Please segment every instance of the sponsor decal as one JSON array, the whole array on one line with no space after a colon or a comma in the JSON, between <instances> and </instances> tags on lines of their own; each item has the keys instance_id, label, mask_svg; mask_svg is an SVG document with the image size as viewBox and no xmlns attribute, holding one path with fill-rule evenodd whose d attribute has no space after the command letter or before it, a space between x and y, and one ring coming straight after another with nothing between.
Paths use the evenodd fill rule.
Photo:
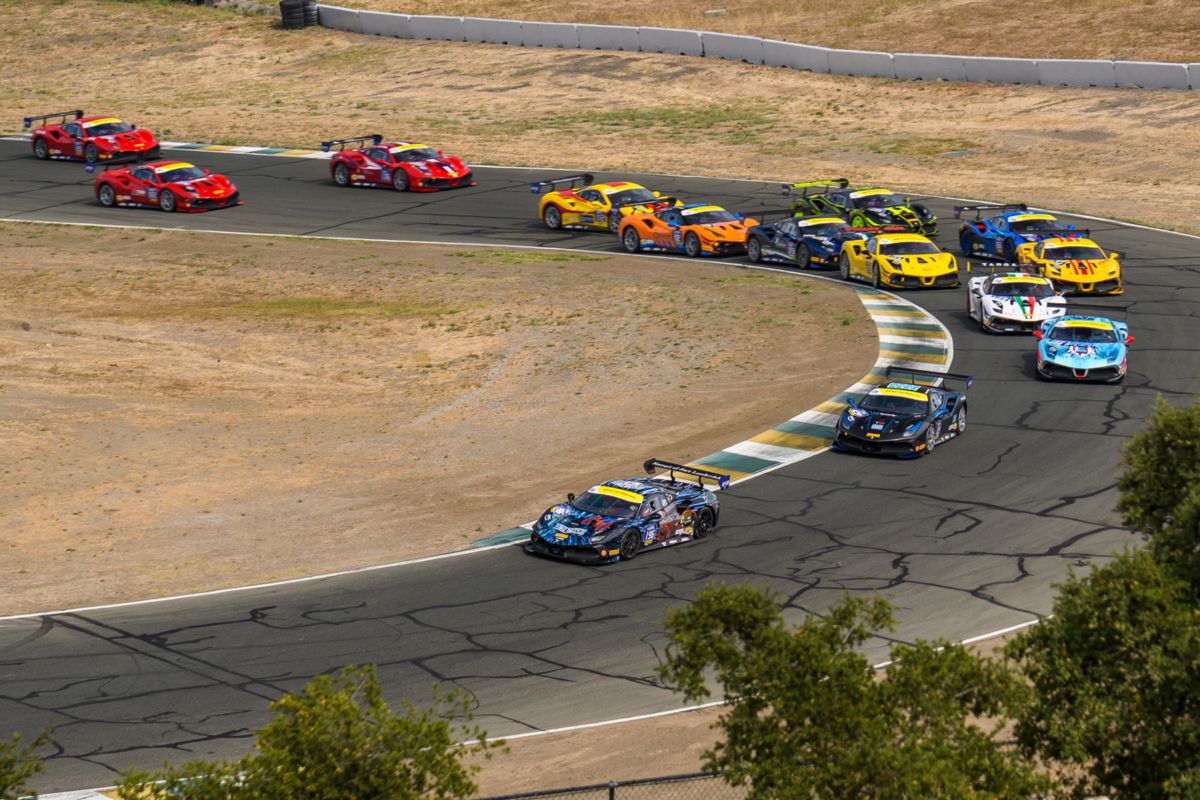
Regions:
<instances>
[{"instance_id":1,"label":"sponsor decal","mask_svg":"<svg viewBox=\"0 0 1200 800\"><path fill-rule=\"evenodd\" d=\"M613 486L606 486L602 485L594 488L593 492L597 494L614 497L628 501L632 503L641 503L644 498L642 494Z\"/></svg>"},{"instance_id":2,"label":"sponsor decal","mask_svg":"<svg viewBox=\"0 0 1200 800\"><path fill-rule=\"evenodd\" d=\"M1059 325L1072 328L1088 328L1104 330L1113 330L1112 325L1107 323L1089 320L1064 320L1059 323Z\"/></svg>"},{"instance_id":3,"label":"sponsor decal","mask_svg":"<svg viewBox=\"0 0 1200 800\"><path fill-rule=\"evenodd\" d=\"M683 235L682 230L678 228L674 228L671 233L672 241L676 246L682 245Z\"/></svg>"},{"instance_id":4,"label":"sponsor decal","mask_svg":"<svg viewBox=\"0 0 1200 800\"><path fill-rule=\"evenodd\" d=\"M117 123L121 122L121 120L117 118L103 118L81 123L85 129L101 125Z\"/></svg>"},{"instance_id":5,"label":"sponsor decal","mask_svg":"<svg viewBox=\"0 0 1200 800\"><path fill-rule=\"evenodd\" d=\"M870 394L875 395L900 397L922 401L928 400L927 395L919 391L901 388L894 388L886 387L875 390Z\"/></svg>"},{"instance_id":6,"label":"sponsor decal","mask_svg":"<svg viewBox=\"0 0 1200 800\"><path fill-rule=\"evenodd\" d=\"M194 165L186 162L173 162L156 167L155 166L155 171L160 174L172 170L190 168L194 167Z\"/></svg>"}]
</instances>

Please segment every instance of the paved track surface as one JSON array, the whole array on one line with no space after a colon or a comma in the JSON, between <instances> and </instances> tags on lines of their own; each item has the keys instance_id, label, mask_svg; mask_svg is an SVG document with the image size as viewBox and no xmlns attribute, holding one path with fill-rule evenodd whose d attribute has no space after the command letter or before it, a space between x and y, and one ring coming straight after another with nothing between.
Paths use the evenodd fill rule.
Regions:
<instances>
[{"instance_id":1,"label":"paved track surface","mask_svg":"<svg viewBox=\"0 0 1200 800\"><path fill-rule=\"evenodd\" d=\"M479 721L495 736L673 708L679 700L655 682L664 613L713 580L766 584L789 598L796 611L821 611L845 592L884 591L901 609L900 638L963 638L1025 621L1050 609L1053 585L1070 567L1118 549L1127 538L1113 510L1120 447L1140 427L1156 394L1186 402L1199 387L1200 241L1106 223L1086 222L1102 243L1125 252L1133 345L1129 377L1123 387L1044 383L1033 379L1033 339L983 335L966 319L964 290L906 294L938 316L956 337L955 371L975 373L968 433L925 459L905 463L828 453L735 487L724 499L721 528L706 540L600 569L535 560L514 547L434 562L306 583L138 606L0 622L0 735L12 728L31 734L53 724L60 748L35 786L43 792L111 783L117 768L244 752L271 699L345 663L376 662L393 698L425 699L431 682L461 686L477 697ZM80 164L35 162L24 144L0 141L0 218L143 225L214 230L616 249L615 239L595 233L551 233L534 220L528 184L546 171L480 168L478 188L428 195L334 187L321 161L195 153L185 157L233 176L247 204L232 210L192 216L99 207ZM783 207L774 185L731 180L645 177L642 182L664 191L714 200L747 212ZM942 242L953 247L957 224L946 221ZM930 202L945 220L951 203ZM870 655L881 658L886 642L874 642Z\"/></svg>"}]
</instances>

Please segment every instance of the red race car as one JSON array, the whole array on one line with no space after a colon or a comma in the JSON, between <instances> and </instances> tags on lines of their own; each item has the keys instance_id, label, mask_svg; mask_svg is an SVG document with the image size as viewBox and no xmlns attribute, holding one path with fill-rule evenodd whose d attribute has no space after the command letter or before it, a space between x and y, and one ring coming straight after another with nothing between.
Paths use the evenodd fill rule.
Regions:
<instances>
[{"instance_id":1,"label":"red race car","mask_svg":"<svg viewBox=\"0 0 1200 800\"><path fill-rule=\"evenodd\" d=\"M321 150L328 153L335 147L339 148L332 156L330 165L331 177L340 186L389 186L399 191L435 191L445 188L456 188L476 185L470 168L458 157L445 155L427 145L401 142L384 143L380 134L321 142ZM370 143L347 151L346 144Z\"/></svg>"},{"instance_id":2,"label":"red race car","mask_svg":"<svg viewBox=\"0 0 1200 800\"><path fill-rule=\"evenodd\" d=\"M177 211L196 212L241 205L237 187L226 177L181 161L159 161L128 167L108 167L96 177L95 190L97 199L104 207L153 207L169 212Z\"/></svg>"},{"instance_id":3,"label":"red race car","mask_svg":"<svg viewBox=\"0 0 1200 800\"><path fill-rule=\"evenodd\" d=\"M23 119L24 128L31 128L35 123L39 125L32 133L32 147L34 155L40 159L71 159L94 163L127 154L143 154L149 157L158 157L161 145L152 132L110 116L97 116L85 117L81 109L27 117Z\"/></svg>"}]
</instances>

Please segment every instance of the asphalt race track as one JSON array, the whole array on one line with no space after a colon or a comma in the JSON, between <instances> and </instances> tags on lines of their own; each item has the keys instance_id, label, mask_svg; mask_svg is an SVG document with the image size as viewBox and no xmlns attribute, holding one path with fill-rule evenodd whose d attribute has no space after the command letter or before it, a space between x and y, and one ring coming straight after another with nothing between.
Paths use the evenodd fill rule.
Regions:
<instances>
[{"instance_id":1,"label":"asphalt race track","mask_svg":"<svg viewBox=\"0 0 1200 800\"><path fill-rule=\"evenodd\" d=\"M1126 296L1133 335L1129 376L1123 386L1051 384L1033 378L1033 338L984 335L965 317L965 289L907 293L943 321L955 337L954 371L974 373L968 431L926 459L900 462L828 453L734 487L723 500L722 525L710 538L609 567L593 568L537 560L512 547L416 565L291 585L89 612L0 621L0 734L14 728L31 735L52 724L60 748L34 786L42 792L111 784L117 768L245 752L272 699L346 663L376 662L392 696L425 702L432 681L463 687L478 699L478 720L495 736L675 708L680 701L655 681L664 613L714 579L770 585L800 610L821 611L846 592L884 591L901 609L900 639L969 637L1022 622L1050 609L1053 584L1071 567L1119 548L1128 538L1113 510L1120 447L1140 427L1156 394L1187 403L1200 386L1200 240L1094 221L1084 222L1102 244L1125 253ZM529 181L562 172L480 168L477 188L423 195L334 187L324 161L194 152L182 157L232 176L247 202L238 209L195 215L99 207L81 164L36 162L24 143L0 141L0 218L257 232L618 250L616 238L594 233L552 233L535 220ZM784 208L775 183L645 176L645 185L747 212ZM929 202L943 219L942 245L956 249L957 223L950 218L950 201ZM648 455L630 453L631 472ZM875 642L870 655L881 658L885 642Z\"/></svg>"}]
</instances>

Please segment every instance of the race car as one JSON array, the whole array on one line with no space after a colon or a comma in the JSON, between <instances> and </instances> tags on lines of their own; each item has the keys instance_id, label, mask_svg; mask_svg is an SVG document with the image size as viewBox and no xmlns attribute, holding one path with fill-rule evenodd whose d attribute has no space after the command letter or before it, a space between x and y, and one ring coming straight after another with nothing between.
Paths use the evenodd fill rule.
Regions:
<instances>
[{"instance_id":1,"label":"race car","mask_svg":"<svg viewBox=\"0 0 1200 800\"><path fill-rule=\"evenodd\" d=\"M818 216L793 217L769 224L760 224L749 229L746 244L747 256L754 264L764 260L784 262L803 268L819 266L836 269L844 241L851 239L866 239L871 233L907 231L904 227L878 228L852 228L842 217Z\"/></svg>"},{"instance_id":2,"label":"race car","mask_svg":"<svg viewBox=\"0 0 1200 800\"><path fill-rule=\"evenodd\" d=\"M997 274L974 276L968 281L967 312L971 319L976 320L984 332L1031 332L1039 327L1044 320L1062 316L1066 309L1066 302L1055 290L1049 279L1027 272L1005 272Z\"/></svg>"},{"instance_id":3,"label":"race car","mask_svg":"<svg viewBox=\"0 0 1200 800\"><path fill-rule=\"evenodd\" d=\"M593 174L574 176L538 181L531 184L531 192L538 194L547 189L556 189L539 198L538 215L549 229L572 228L603 230L616 234L623 216L635 213L652 213L668 207L659 192L652 191L636 183L625 181L595 183ZM682 202L675 199L673 204L678 206Z\"/></svg>"},{"instance_id":4,"label":"race car","mask_svg":"<svg viewBox=\"0 0 1200 800\"><path fill-rule=\"evenodd\" d=\"M826 190L811 194L806 191L792 203L793 213L801 215L830 214L845 217L853 227L902 225L912 232L934 237L937 232L937 218L927 206L912 202L910 198L898 196L889 190L876 188L850 189L844 178L834 181L814 181L789 184L786 189L818 187L824 186Z\"/></svg>"},{"instance_id":5,"label":"race car","mask_svg":"<svg viewBox=\"0 0 1200 800\"><path fill-rule=\"evenodd\" d=\"M1016 250L1018 264L1027 271L1033 271L1054 281L1058 290L1066 293L1118 295L1124 293L1118 253L1105 251L1089 238L1063 238L1058 236L1038 242L1030 242L1019 245Z\"/></svg>"},{"instance_id":6,"label":"race car","mask_svg":"<svg viewBox=\"0 0 1200 800\"><path fill-rule=\"evenodd\" d=\"M568 494L567 501L548 508L534 524L526 552L582 563L598 564L632 560L641 551L669 546L704 537L716 527L719 517L719 500L703 482L707 479L718 489L727 488L730 476L650 458L643 466L647 473L665 469L669 476L613 480L594 486L579 496ZM676 479L676 473L696 477L697 483Z\"/></svg>"},{"instance_id":7,"label":"race car","mask_svg":"<svg viewBox=\"0 0 1200 800\"><path fill-rule=\"evenodd\" d=\"M458 156L447 156L427 145L407 142L384 143L381 134L363 136L321 142L322 152L333 152L330 162L330 175L338 186L391 187L398 191L429 192L447 188L458 188L476 185L471 169ZM364 144L348 151L346 145Z\"/></svg>"},{"instance_id":8,"label":"race car","mask_svg":"<svg viewBox=\"0 0 1200 800\"><path fill-rule=\"evenodd\" d=\"M153 207L168 212L197 212L242 205L237 186L224 176L182 161L157 161L129 167L119 166L114 162L96 176L94 187L97 200L104 207ZM88 164L89 171L94 171L94 165Z\"/></svg>"},{"instance_id":9,"label":"race car","mask_svg":"<svg viewBox=\"0 0 1200 800\"><path fill-rule=\"evenodd\" d=\"M1037 374L1042 378L1049 379L1119 383L1124 379L1127 367L1127 346L1135 340L1129 335L1127 323L1113 320L1107 317L1072 314L1046 320L1032 333L1038 340L1036 359ZM1119 311L1124 309L1110 308Z\"/></svg>"},{"instance_id":10,"label":"race car","mask_svg":"<svg viewBox=\"0 0 1200 800\"><path fill-rule=\"evenodd\" d=\"M954 206L954 217L961 219L964 212L975 212L975 219L965 222L960 228L959 238L961 254L972 257L999 259L1006 262L1016 261L1016 250L1019 245L1051 238L1071 238L1089 235L1087 231L1077 230L1073 225L1060 223L1052 214L1029 212L1025 204L990 206Z\"/></svg>"},{"instance_id":11,"label":"race car","mask_svg":"<svg viewBox=\"0 0 1200 800\"><path fill-rule=\"evenodd\" d=\"M931 453L936 446L963 433L967 422L967 399L964 392L948 390L944 385L946 378L962 381L968 390L973 382L973 376L894 367L889 366L885 371L886 384L873 389L859 400L850 399L846 408L836 422L833 449L902 457L915 457ZM890 381L894 375L908 376L912 382ZM917 378L931 379L933 384L916 383Z\"/></svg>"},{"instance_id":12,"label":"race car","mask_svg":"<svg viewBox=\"0 0 1200 800\"><path fill-rule=\"evenodd\" d=\"M111 116L85 116L82 109L25 117L22 123L27 130L37 124L30 137L34 155L40 159L58 159L81 160L91 164L127 154L144 154L150 158L158 157L161 147L153 133Z\"/></svg>"},{"instance_id":13,"label":"race car","mask_svg":"<svg viewBox=\"0 0 1200 800\"><path fill-rule=\"evenodd\" d=\"M676 205L676 198L662 198L668 207L654 213L630 214L621 220L618 231L624 249L630 253L645 251L682 252L691 257L703 255L722 256L739 254L745 251L747 230L758 224L758 220L728 211L719 206L706 204Z\"/></svg>"},{"instance_id":14,"label":"race car","mask_svg":"<svg viewBox=\"0 0 1200 800\"><path fill-rule=\"evenodd\" d=\"M871 236L865 240L848 240L843 243L839 260L842 279L869 281L874 287L909 288L953 288L959 285L959 268L955 255L941 250L925 236L909 233L885 233Z\"/></svg>"}]
</instances>

